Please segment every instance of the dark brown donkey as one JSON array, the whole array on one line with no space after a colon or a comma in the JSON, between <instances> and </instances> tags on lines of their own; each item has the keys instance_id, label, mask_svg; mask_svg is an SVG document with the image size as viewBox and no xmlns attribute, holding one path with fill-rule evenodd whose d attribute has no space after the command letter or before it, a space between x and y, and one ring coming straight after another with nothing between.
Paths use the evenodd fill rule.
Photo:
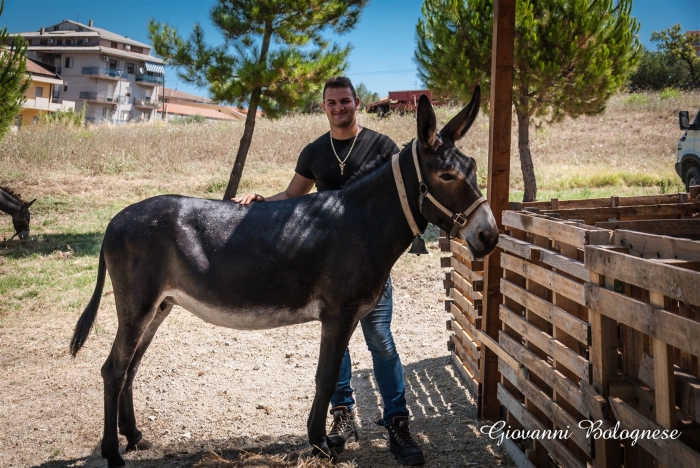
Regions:
<instances>
[{"instance_id":1,"label":"dark brown donkey","mask_svg":"<svg viewBox=\"0 0 700 468\"><path fill-rule=\"evenodd\" d=\"M126 464L120 455L118 432L127 437L127 451L147 445L137 428L133 405L132 384L140 362L158 328L176 304L208 322L236 329L264 329L318 320L322 323L320 355L316 373L316 391L307 425L309 441L315 451L333 455L326 440L326 416L330 398L336 386L343 353L359 320L376 306L394 263L407 249L415 235L408 219L422 232L430 222L465 240L475 256L481 257L491 252L499 240L494 218L477 185L475 160L458 150L453 143L466 133L478 113L480 97L478 87L470 103L438 133L432 105L424 95L420 100L417 113L418 139L388 161L366 170L344 189L311 194L288 200L244 206L230 202L169 195L151 198L125 208L108 225L100 254L97 284L91 300L79 320L70 347L74 356L86 340L97 312L107 270L112 278L119 325L112 349L101 371L104 381L105 417L101 451L111 468ZM407 204L402 209L401 192Z\"/></svg>"},{"instance_id":2,"label":"dark brown donkey","mask_svg":"<svg viewBox=\"0 0 700 468\"><path fill-rule=\"evenodd\" d=\"M0 187L0 211L7 213L12 217L13 226L16 232L12 237L19 236L20 240L29 237L30 214L29 209L36 199L29 202L24 202L18 194L5 187Z\"/></svg>"}]
</instances>

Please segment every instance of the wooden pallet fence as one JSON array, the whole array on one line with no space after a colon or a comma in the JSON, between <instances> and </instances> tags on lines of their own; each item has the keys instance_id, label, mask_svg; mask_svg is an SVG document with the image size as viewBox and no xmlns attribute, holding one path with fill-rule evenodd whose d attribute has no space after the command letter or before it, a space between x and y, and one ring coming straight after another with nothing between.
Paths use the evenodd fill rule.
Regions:
<instances>
[{"instance_id":1,"label":"wooden pallet fence","mask_svg":"<svg viewBox=\"0 0 700 468\"><path fill-rule=\"evenodd\" d=\"M555 199L545 202L511 203L512 209L533 211L540 214L568 220L579 220L588 225L619 221L657 220L666 219L694 219L700 212L700 199L693 197L694 193L678 193L662 195L629 197L621 197L613 196L609 198L562 201ZM678 228L683 229L682 225Z\"/></svg>"},{"instance_id":2,"label":"wooden pallet fence","mask_svg":"<svg viewBox=\"0 0 700 468\"><path fill-rule=\"evenodd\" d=\"M614 466L612 460L623 460L626 467L664 466L671 467L700 467L700 377L698 366L700 351L700 242L696 241L622 230L616 230L611 246L585 246L585 264L591 273L591 281L585 285L585 303L598 326L594 333L610 337L618 336L618 344L612 350L610 343L593 343L590 354L594 367L593 387L598 397L603 396L601 408L607 408L624 429L678 429L682 434L679 440L640 439L634 447L628 440L624 444L624 456L614 455L605 466ZM602 451L610 452L617 449L609 443ZM614 359L609 358L616 351Z\"/></svg>"},{"instance_id":3,"label":"wooden pallet fence","mask_svg":"<svg viewBox=\"0 0 700 468\"><path fill-rule=\"evenodd\" d=\"M445 286L447 290L446 309L451 315L447 323L447 328L452 331L448 344L455 365L478 401L481 391L479 372L481 348L479 333L482 325L483 279L484 262L474 258L465 243L459 239L448 239L442 236L445 240L441 245L448 246L451 256L441 258L441 266L449 269L446 273Z\"/></svg>"},{"instance_id":4,"label":"wooden pallet fence","mask_svg":"<svg viewBox=\"0 0 700 468\"><path fill-rule=\"evenodd\" d=\"M504 272L500 287L504 299L499 312L502 325L498 341L482 339L483 344L494 350L499 357L498 363L501 380L498 389L498 398L504 408L508 426L528 430L569 430L572 436L567 439L514 441L505 447L519 466L552 467L584 467L592 462L593 449L583 430L578 428L578 421L587 418L588 412L582 398L579 381L590 382L592 378L592 366L588 356L591 334L584 298L584 284L591 279L583 261L583 248L590 244L608 244L611 239L611 231L570 221L563 221L532 213L505 211L502 218L508 235L502 235L498 245L502 249L501 264Z\"/></svg>"}]
</instances>

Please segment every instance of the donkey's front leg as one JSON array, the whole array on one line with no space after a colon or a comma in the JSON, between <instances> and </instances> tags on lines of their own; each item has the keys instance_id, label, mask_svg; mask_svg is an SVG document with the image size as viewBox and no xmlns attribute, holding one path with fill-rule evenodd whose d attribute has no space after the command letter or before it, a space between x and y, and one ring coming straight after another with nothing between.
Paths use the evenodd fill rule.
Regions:
<instances>
[{"instance_id":1,"label":"donkey's front leg","mask_svg":"<svg viewBox=\"0 0 700 468\"><path fill-rule=\"evenodd\" d=\"M336 388L343 356L351 336L357 325L357 321L350 322L346 319L333 318L323 321L322 326L321 346L315 382L316 386L315 396L307 423L309 441L313 448L313 455L324 454L334 459L338 456L329 448L326 435L326 420L330 399Z\"/></svg>"}]
</instances>

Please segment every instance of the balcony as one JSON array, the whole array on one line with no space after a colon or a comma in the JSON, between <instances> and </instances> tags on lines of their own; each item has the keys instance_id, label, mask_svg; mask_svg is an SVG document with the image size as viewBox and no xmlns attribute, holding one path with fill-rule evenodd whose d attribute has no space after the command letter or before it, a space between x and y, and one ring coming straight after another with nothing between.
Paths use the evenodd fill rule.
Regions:
<instances>
[{"instance_id":1,"label":"balcony","mask_svg":"<svg viewBox=\"0 0 700 468\"><path fill-rule=\"evenodd\" d=\"M161 103L160 102L149 99L145 99L135 98L133 103L134 107L138 108L149 109L155 109L159 107Z\"/></svg>"},{"instance_id":2,"label":"balcony","mask_svg":"<svg viewBox=\"0 0 700 468\"><path fill-rule=\"evenodd\" d=\"M61 100L53 101L48 98L37 97L33 99L26 99L26 100L22 107L24 108L31 109L42 110L50 112L60 111L67 111L75 108L75 102L71 101Z\"/></svg>"},{"instance_id":3,"label":"balcony","mask_svg":"<svg viewBox=\"0 0 700 468\"><path fill-rule=\"evenodd\" d=\"M163 84L164 76L156 76L141 74L137 74L135 78L136 84L147 86L155 86Z\"/></svg>"},{"instance_id":4,"label":"balcony","mask_svg":"<svg viewBox=\"0 0 700 468\"><path fill-rule=\"evenodd\" d=\"M117 81L121 80L126 81L128 78L128 73L125 71L115 69L106 67L82 67L81 73L84 75L95 76L93 77L104 79Z\"/></svg>"},{"instance_id":5,"label":"balcony","mask_svg":"<svg viewBox=\"0 0 700 468\"><path fill-rule=\"evenodd\" d=\"M123 104L127 103L127 98L124 96L109 96L105 94L101 93L93 92L80 92L79 98L86 101L91 102L103 103L114 104Z\"/></svg>"}]
</instances>

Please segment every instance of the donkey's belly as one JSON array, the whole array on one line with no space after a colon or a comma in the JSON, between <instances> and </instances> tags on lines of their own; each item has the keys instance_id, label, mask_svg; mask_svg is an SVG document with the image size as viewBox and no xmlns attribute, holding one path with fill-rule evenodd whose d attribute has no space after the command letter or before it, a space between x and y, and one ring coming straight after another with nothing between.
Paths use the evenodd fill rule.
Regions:
<instances>
[{"instance_id":1,"label":"donkey's belly","mask_svg":"<svg viewBox=\"0 0 700 468\"><path fill-rule=\"evenodd\" d=\"M233 329L246 330L267 329L303 323L314 320L320 320L320 301L312 301L304 307L299 309L291 309L266 306L239 307L235 305L225 306L210 304L197 298L192 297L181 291L168 291L166 300L182 307L208 323Z\"/></svg>"}]
</instances>

